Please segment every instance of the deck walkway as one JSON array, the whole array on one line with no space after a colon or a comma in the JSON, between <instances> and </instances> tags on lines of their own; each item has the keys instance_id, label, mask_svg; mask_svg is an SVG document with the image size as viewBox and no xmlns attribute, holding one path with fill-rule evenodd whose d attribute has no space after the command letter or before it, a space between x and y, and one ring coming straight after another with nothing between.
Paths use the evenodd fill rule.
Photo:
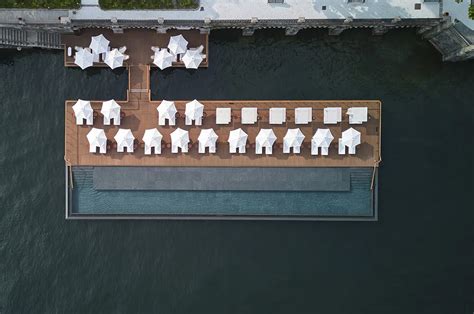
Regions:
<instances>
[{"instance_id":1,"label":"deck walkway","mask_svg":"<svg viewBox=\"0 0 474 314\"><path fill-rule=\"evenodd\" d=\"M111 149L104 155L89 153L89 146L86 135L90 130L91 126L77 126L72 108L74 100L65 101L65 158L72 166L167 166L218 167L374 167L380 159L381 109L381 102L373 100L345 101L295 101L287 100L275 101L235 101L229 100L213 101L199 100L204 104L206 116L202 126L184 126L185 100L175 101L179 116L176 127L158 126L158 117L156 109L160 102L150 100L150 54L149 46L154 45L164 47L170 35L178 32L162 34L146 30L133 30L120 34L104 34L111 42L111 47L128 46L127 53L131 55L128 63L129 73L129 87L126 100L118 102L126 116L122 120L120 128L130 128L136 138L140 143L146 129L157 127L163 135L164 148L161 155L144 155L143 146L139 145L133 154L119 153L115 149ZM358 146L356 155L338 155L337 150L337 140L343 131L351 126L361 132L362 143ZM335 138L329 150L329 156L311 156L310 150L311 139L317 128L330 128ZM277 136L277 140L273 150L273 155L257 155L252 147L255 143L255 137L261 128L272 128ZM165 146L170 143L170 133L177 127L189 130L192 146L187 154L171 154L171 149ZM282 149L283 138L288 128L299 127L306 137L300 154L283 154ZM216 154L198 154L197 140L200 130L206 128L214 128L219 137ZM227 142L229 131L241 127L248 135L249 146L246 154L230 154ZM369 121L361 125L349 125L346 109L353 106L369 107ZM329 126L323 124L323 107L338 106L343 108L343 119L341 123ZM64 46L88 46L91 35L100 34L101 30L84 31L80 36L66 35L63 39ZM309 125L294 125L294 111L295 107L312 107L314 120ZM241 125L240 120L240 108L249 106L258 108L260 120L255 125ZM287 107L287 122L282 125L270 125L268 115L270 107ZM206 47L204 53L208 54L207 35L203 35L196 31L180 31L190 42L190 47L202 44ZM215 112L217 107L232 107L232 122L228 125L215 125ZM119 126L104 126L101 114L94 120L94 127L104 129L107 137L111 141L118 130ZM102 101L91 101L94 111L100 112ZM70 58L65 55L65 66L72 66Z\"/></svg>"}]
</instances>

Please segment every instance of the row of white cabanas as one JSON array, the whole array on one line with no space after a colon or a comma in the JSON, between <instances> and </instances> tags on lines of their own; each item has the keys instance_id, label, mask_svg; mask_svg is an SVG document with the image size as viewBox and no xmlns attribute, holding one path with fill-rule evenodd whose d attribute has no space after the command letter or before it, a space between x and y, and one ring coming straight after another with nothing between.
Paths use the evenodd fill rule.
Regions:
<instances>
[{"instance_id":1,"label":"row of white cabanas","mask_svg":"<svg viewBox=\"0 0 474 314\"><path fill-rule=\"evenodd\" d=\"M317 129L311 141L311 155L317 155L320 147L322 155L327 155L330 145L334 138L330 129ZM265 149L265 154L269 155L273 153L273 146L277 139L275 134L272 129L261 129L255 139L255 154L262 154ZM294 153L299 155L305 136L298 127L294 129L288 129L286 134L283 139L283 153L290 153L292 148ZM342 132L342 136L339 140L339 154L345 154L347 146L349 149L349 154L355 154L356 146L361 143L361 137L360 132L350 127L349 129ZM161 144L163 137L157 128L146 130L142 139L144 143L144 153L149 156L154 148L154 154L161 154ZM240 128L228 132L229 153L246 153L246 147L248 138L248 134ZM198 153L205 153L207 148L209 153L216 153L216 147L218 136L211 127L210 129L202 129L198 138ZM188 131L178 128L170 134L171 140L171 153L178 153L180 149L184 153L188 152L190 140ZM117 152L134 152L134 143L135 137L130 129L119 129L114 138L117 144ZM106 153L107 139L103 129L92 128L92 130L86 135L90 145L90 152L95 153L99 147L100 153Z\"/></svg>"},{"instance_id":2,"label":"row of white cabanas","mask_svg":"<svg viewBox=\"0 0 474 314\"><path fill-rule=\"evenodd\" d=\"M151 58L156 66L162 70L172 66L172 62L177 62L178 56L180 59L184 64L186 68L191 69L197 69L206 57L206 55L202 53L204 48L202 45L196 48L188 48L188 41L181 35L171 36L167 48L151 47L152 51L154 51L154 55Z\"/></svg>"}]
</instances>

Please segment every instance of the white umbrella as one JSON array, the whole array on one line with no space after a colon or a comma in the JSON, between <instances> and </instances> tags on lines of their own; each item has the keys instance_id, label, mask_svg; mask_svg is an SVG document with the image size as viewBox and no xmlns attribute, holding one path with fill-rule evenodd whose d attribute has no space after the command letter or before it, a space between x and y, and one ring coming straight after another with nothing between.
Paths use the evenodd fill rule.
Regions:
<instances>
[{"instance_id":1,"label":"white umbrella","mask_svg":"<svg viewBox=\"0 0 474 314\"><path fill-rule=\"evenodd\" d=\"M114 100L110 100L108 101L103 102L102 106L101 111L104 117L104 124L109 126L111 118L112 119L114 119L114 124L119 126L120 122L120 112L121 108L119 104Z\"/></svg>"},{"instance_id":2,"label":"white umbrella","mask_svg":"<svg viewBox=\"0 0 474 314\"><path fill-rule=\"evenodd\" d=\"M117 133L114 137L114 138L117 143L117 151L119 152L123 152L125 147L127 148L127 152L133 152L134 150L134 139L135 139L130 129L119 129Z\"/></svg>"},{"instance_id":3,"label":"white umbrella","mask_svg":"<svg viewBox=\"0 0 474 314\"><path fill-rule=\"evenodd\" d=\"M185 114L186 120L186 124L189 125L191 124L191 121L195 120L197 125L200 125L201 120L203 115L204 107L205 106L195 99L193 101L186 103Z\"/></svg>"},{"instance_id":4,"label":"white umbrella","mask_svg":"<svg viewBox=\"0 0 474 314\"><path fill-rule=\"evenodd\" d=\"M73 62L77 65L83 70L93 65L94 60L94 56L92 52L91 52L87 49L81 49L75 53L74 59L76 60Z\"/></svg>"},{"instance_id":5,"label":"white umbrella","mask_svg":"<svg viewBox=\"0 0 474 314\"><path fill-rule=\"evenodd\" d=\"M199 147L199 152L203 154L205 147L210 147L210 152L215 152L216 140L217 142L218 136L212 128L208 129L202 129L199 136L198 135Z\"/></svg>"},{"instance_id":6,"label":"white umbrella","mask_svg":"<svg viewBox=\"0 0 474 314\"><path fill-rule=\"evenodd\" d=\"M163 137L161 133L155 128L151 129L146 129L142 140L144 141L145 145L145 154L151 154L151 148L155 146L155 154L160 154L161 152L161 142Z\"/></svg>"},{"instance_id":7,"label":"white umbrella","mask_svg":"<svg viewBox=\"0 0 474 314\"><path fill-rule=\"evenodd\" d=\"M361 142L361 136L360 132L352 128L350 128L343 132L342 133L342 144L343 144L348 147L354 147L360 144Z\"/></svg>"},{"instance_id":8,"label":"white umbrella","mask_svg":"<svg viewBox=\"0 0 474 314\"><path fill-rule=\"evenodd\" d=\"M96 147L100 147L100 153L105 153L106 151L107 138L103 129L92 128L87 135L87 138L89 142L90 146L90 152L96 153Z\"/></svg>"},{"instance_id":9,"label":"white umbrella","mask_svg":"<svg viewBox=\"0 0 474 314\"><path fill-rule=\"evenodd\" d=\"M284 146L293 147L297 147L301 146L303 141L305 137L304 135L299 128L294 128L296 129L288 129L286 134L284 137Z\"/></svg>"},{"instance_id":10,"label":"white umbrella","mask_svg":"<svg viewBox=\"0 0 474 314\"><path fill-rule=\"evenodd\" d=\"M101 34L97 36L92 36L90 45L89 46L92 50L94 53L98 54L107 52L108 50L109 45L110 41L106 39L103 35L104 34Z\"/></svg>"},{"instance_id":11,"label":"white umbrella","mask_svg":"<svg viewBox=\"0 0 474 314\"><path fill-rule=\"evenodd\" d=\"M170 125L174 125L175 120L175 116L177 112L174 102L165 100L163 100L157 108L157 110L159 114L159 125L165 125L165 119L169 119Z\"/></svg>"},{"instance_id":12,"label":"white umbrella","mask_svg":"<svg viewBox=\"0 0 474 314\"><path fill-rule=\"evenodd\" d=\"M174 56L165 49L162 49L158 51L155 51L154 56L153 63L162 70L171 66L172 66L172 62L174 61Z\"/></svg>"},{"instance_id":13,"label":"white umbrella","mask_svg":"<svg viewBox=\"0 0 474 314\"><path fill-rule=\"evenodd\" d=\"M329 147L334 138L330 130L331 129L320 129L318 128L313 137L312 140L316 145L318 147Z\"/></svg>"},{"instance_id":14,"label":"white umbrella","mask_svg":"<svg viewBox=\"0 0 474 314\"><path fill-rule=\"evenodd\" d=\"M168 48L172 54L176 55L178 54L185 53L187 49L188 42L181 34L176 36L171 36L169 41Z\"/></svg>"},{"instance_id":15,"label":"white umbrella","mask_svg":"<svg viewBox=\"0 0 474 314\"><path fill-rule=\"evenodd\" d=\"M83 120L85 119L87 120L87 124L92 125L93 123L93 110L91 106L90 101L87 101L79 99L76 103L76 104L71 107L74 111L76 119L76 124L81 125L83 124Z\"/></svg>"},{"instance_id":16,"label":"white umbrella","mask_svg":"<svg viewBox=\"0 0 474 314\"><path fill-rule=\"evenodd\" d=\"M123 66L124 56L118 49L114 48L113 50L109 51L106 52L106 54L104 62L112 69L114 69L118 67L122 67Z\"/></svg>"},{"instance_id":17,"label":"white umbrella","mask_svg":"<svg viewBox=\"0 0 474 314\"><path fill-rule=\"evenodd\" d=\"M271 147L277 139L275 134L272 129L261 129L258 134L256 138L256 143L263 147Z\"/></svg>"},{"instance_id":18,"label":"white umbrella","mask_svg":"<svg viewBox=\"0 0 474 314\"><path fill-rule=\"evenodd\" d=\"M178 152L178 148L182 148L182 152L188 152L189 135L188 131L184 130L180 128L178 128L170 134L171 138L172 146L172 153L176 153Z\"/></svg>"},{"instance_id":19,"label":"white umbrella","mask_svg":"<svg viewBox=\"0 0 474 314\"><path fill-rule=\"evenodd\" d=\"M247 142L248 136L241 128L239 128L229 132L229 136L228 141L230 149L230 152L235 152L238 147L240 153L244 153L245 151L245 147Z\"/></svg>"},{"instance_id":20,"label":"white umbrella","mask_svg":"<svg viewBox=\"0 0 474 314\"><path fill-rule=\"evenodd\" d=\"M183 57L182 56L182 60L184 63L186 68L193 69L197 69L203 60L203 57L201 53L197 50L187 50Z\"/></svg>"}]
</instances>

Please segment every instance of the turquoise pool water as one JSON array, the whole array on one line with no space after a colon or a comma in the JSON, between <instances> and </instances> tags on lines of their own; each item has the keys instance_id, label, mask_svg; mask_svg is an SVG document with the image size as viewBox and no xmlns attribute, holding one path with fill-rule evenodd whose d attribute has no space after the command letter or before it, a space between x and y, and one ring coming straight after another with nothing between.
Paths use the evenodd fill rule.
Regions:
<instances>
[{"instance_id":1,"label":"turquoise pool water","mask_svg":"<svg viewBox=\"0 0 474 314\"><path fill-rule=\"evenodd\" d=\"M72 194L72 214L113 214L174 215L185 215L262 216L303 216L370 217L374 216L373 194L370 188L372 169L359 169L351 174L351 191L337 192L276 192L220 191L151 191L95 190L93 186L93 168L74 169L74 188Z\"/></svg>"}]
</instances>

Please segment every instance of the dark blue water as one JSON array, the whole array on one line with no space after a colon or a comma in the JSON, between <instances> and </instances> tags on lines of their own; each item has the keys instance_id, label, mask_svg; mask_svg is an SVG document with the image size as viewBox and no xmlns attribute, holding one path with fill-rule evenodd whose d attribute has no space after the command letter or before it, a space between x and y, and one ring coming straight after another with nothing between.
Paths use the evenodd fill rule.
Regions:
<instances>
[{"instance_id":1,"label":"dark blue water","mask_svg":"<svg viewBox=\"0 0 474 314\"><path fill-rule=\"evenodd\" d=\"M289 39L278 32L262 32L251 38L243 38L233 32L216 32L211 36L209 69L190 73L182 69L152 74L154 97L190 99L381 99L383 103L382 165L380 171L379 222L363 222L135 221L64 221L64 100L79 98L124 98L127 82L127 74L105 70L82 71L64 68L62 53L42 51L0 51L0 313L395 313L472 313L474 309L473 147L472 132L474 112L474 62L442 63L438 54L428 43L420 40L413 31L394 31L378 39L363 31L346 32L339 38L328 38L321 32L307 31Z\"/></svg>"}]
</instances>

